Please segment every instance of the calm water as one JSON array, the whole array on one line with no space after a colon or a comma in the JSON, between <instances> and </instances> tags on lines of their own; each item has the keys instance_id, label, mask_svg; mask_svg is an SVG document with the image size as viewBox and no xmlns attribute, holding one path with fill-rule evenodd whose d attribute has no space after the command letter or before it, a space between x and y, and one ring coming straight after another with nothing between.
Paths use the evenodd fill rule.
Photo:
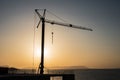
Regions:
<instances>
[{"instance_id":1,"label":"calm water","mask_svg":"<svg viewBox=\"0 0 120 80\"><path fill-rule=\"evenodd\" d=\"M50 74L75 74L75 80L120 80L120 69L60 69L62 70L58 69L54 70L56 69L52 70L54 69L46 71ZM51 78L51 80L62 80L62 78L60 77L53 77L55 78Z\"/></svg>"},{"instance_id":2,"label":"calm water","mask_svg":"<svg viewBox=\"0 0 120 80\"><path fill-rule=\"evenodd\" d=\"M62 73L68 74L66 73L71 73L75 74L75 80L120 80L120 69L79 69L75 70L54 70L51 72L59 74ZM58 80L60 79L55 79Z\"/></svg>"}]
</instances>

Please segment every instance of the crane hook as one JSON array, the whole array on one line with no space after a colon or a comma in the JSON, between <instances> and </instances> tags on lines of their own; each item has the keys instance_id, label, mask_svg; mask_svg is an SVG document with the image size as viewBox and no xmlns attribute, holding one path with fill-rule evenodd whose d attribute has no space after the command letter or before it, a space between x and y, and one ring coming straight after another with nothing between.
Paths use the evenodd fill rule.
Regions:
<instances>
[{"instance_id":1,"label":"crane hook","mask_svg":"<svg viewBox=\"0 0 120 80\"><path fill-rule=\"evenodd\" d=\"M54 32L51 32L52 36L52 45L53 43L53 36Z\"/></svg>"}]
</instances>

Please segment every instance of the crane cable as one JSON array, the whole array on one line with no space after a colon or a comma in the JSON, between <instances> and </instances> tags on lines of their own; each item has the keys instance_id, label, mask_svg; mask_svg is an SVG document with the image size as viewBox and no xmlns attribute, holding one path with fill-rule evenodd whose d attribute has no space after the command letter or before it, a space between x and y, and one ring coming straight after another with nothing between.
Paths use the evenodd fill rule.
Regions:
<instances>
[{"instance_id":1,"label":"crane cable","mask_svg":"<svg viewBox=\"0 0 120 80\"><path fill-rule=\"evenodd\" d=\"M50 11L48 10L46 10L46 11L60 20L67 23L67 21L56 15ZM52 36L52 45L53 43L53 34L54 36L53 27L51 32Z\"/></svg>"},{"instance_id":2,"label":"crane cable","mask_svg":"<svg viewBox=\"0 0 120 80\"><path fill-rule=\"evenodd\" d=\"M54 16L60 20L64 22L68 22L67 21L56 15L50 11L48 10L46 10L47 12Z\"/></svg>"},{"instance_id":3,"label":"crane cable","mask_svg":"<svg viewBox=\"0 0 120 80\"><path fill-rule=\"evenodd\" d=\"M35 44L36 38L35 40L36 36L36 25L35 27L36 21L36 15L34 11L34 17L33 30L33 62L32 60L33 64L32 62L33 70L35 65L34 63L35 51Z\"/></svg>"}]
</instances>

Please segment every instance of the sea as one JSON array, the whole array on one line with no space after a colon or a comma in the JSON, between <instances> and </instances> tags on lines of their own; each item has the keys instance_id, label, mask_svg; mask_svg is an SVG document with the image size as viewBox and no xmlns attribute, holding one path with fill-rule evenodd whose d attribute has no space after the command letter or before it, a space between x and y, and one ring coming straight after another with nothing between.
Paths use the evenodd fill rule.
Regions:
<instances>
[{"instance_id":1,"label":"sea","mask_svg":"<svg viewBox=\"0 0 120 80\"><path fill-rule=\"evenodd\" d=\"M75 76L75 80L120 80L120 69L92 69L86 68L88 69L84 68L86 69L47 69L45 72L45 74L74 74ZM23 70L24 69L20 70L12 70L8 73L13 74L24 74L22 73L27 74L34 74L32 72L34 71L32 70L28 70L30 69L25 70L27 69ZM53 77L49 80L62 80L62 77Z\"/></svg>"},{"instance_id":2,"label":"sea","mask_svg":"<svg viewBox=\"0 0 120 80\"><path fill-rule=\"evenodd\" d=\"M67 69L65 70L50 70L49 73L56 74L74 74L75 76L75 80L120 80L120 69ZM62 78L57 78L55 79L50 79L53 80L62 80Z\"/></svg>"}]
</instances>

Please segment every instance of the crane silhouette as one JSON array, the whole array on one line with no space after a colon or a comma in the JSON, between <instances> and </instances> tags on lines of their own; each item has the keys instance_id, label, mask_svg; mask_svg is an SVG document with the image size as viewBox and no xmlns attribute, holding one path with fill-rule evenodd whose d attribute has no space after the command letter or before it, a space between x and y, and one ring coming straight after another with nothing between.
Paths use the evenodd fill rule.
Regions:
<instances>
[{"instance_id":1,"label":"crane silhouette","mask_svg":"<svg viewBox=\"0 0 120 80\"><path fill-rule=\"evenodd\" d=\"M44 8L43 16L39 13L39 9L35 9L35 11L39 17L40 20L39 21L37 27L37 29L42 21L42 32L41 45L41 63L39 65L40 74L44 74L44 48L45 34L45 22L48 23L52 24L53 25L54 24L63 26L68 27L79 29L91 31L94 31L90 28L87 28L82 26L78 26L71 24L58 22L56 21L45 19L46 8L45 10Z\"/></svg>"}]
</instances>

